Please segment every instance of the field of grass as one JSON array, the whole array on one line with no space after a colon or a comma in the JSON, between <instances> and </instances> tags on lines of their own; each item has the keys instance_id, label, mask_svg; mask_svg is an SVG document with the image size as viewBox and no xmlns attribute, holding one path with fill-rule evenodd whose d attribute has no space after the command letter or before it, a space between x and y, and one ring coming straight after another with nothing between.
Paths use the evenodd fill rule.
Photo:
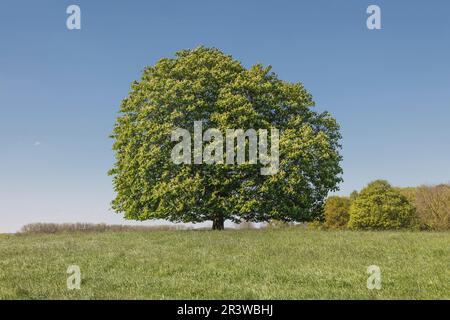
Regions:
<instances>
[{"instance_id":1,"label":"field of grass","mask_svg":"<svg viewBox=\"0 0 450 320\"><path fill-rule=\"evenodd\" d=\"M102 233L68 233L48 235L0 235L0 299L433 299L450 299L450 233L317 231L295 228L274 230L229 230L221 232L201 231L108 232ZM81 268L82 278L81 290L68 291L66 284L67 276L66 271L69 265L77 265ZM371 264L381 267L382 290L369 290L366 285L368 276L367 269Z\"/></svg>"}]
</instances>

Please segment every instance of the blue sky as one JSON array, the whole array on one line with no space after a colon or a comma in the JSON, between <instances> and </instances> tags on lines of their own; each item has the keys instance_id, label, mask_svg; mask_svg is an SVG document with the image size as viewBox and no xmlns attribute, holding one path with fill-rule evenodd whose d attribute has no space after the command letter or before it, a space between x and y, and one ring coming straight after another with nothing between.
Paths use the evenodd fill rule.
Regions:
<instances>
[{"instance_id":1,"label":"blue sky","mask_svg":"<svg viewBox=\"0 0 450 320\"><path fill-rule=\"evenodd\" d=\"M112 141L108 138L121 100L127 95L131 81L139 78L144 66L154 64L159 58L171 56L178 50L203 45L217 47L249 66L258 62L271 65L280 78L294 82L302 82L315 98L318 110L328 110L337 118L342 127L344 182L339 193L347 194L374 179L385 178L398 187L450 182L450 2L445 0L423 1L338 0L278 1L78 1L42 1L2 0L0 14L0 218L0 232L11 232L30 222L94 222L123 223L122 218L108 209L114 195L110 178L106 173L113 163ZM366 8L371 4L380 5L382 14L382 30L369 31L366 27ZM80 5L82 14L82 29L71 31L66 28L66 7L71 4Z\"/></svg>"}]
</instances>

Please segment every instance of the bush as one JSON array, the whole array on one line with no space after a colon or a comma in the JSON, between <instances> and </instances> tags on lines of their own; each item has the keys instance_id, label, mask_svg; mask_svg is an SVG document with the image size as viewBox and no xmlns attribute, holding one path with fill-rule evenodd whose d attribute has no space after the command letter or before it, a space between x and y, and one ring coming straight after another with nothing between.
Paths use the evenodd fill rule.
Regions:
<instances>
[{"instance_id":1,"label":"bush","mask_svg":"<svg viewBox=\"0 0 450 320\"><path fill-rule=\"evenodd\" d=\"M417 226L417 221L415 209L405 196L391 186L387 181L382 180L378 180L371 183L359 193L357 197L352 203L350 209L350 217L348 225L349 229L383 230L386 229L392 229L411 228Z\"/></svg>"},{"instance_id":2,"label":"bush","mask_svg":"<svg viewBox=\"0 0 450 320\"><path fill-rule=\"evenodd\" d=\"M450 185L441 184L436 186L422 186L416 189L415 200L415 204L421 228L427 230L450 230Z\"/></svg>"},{"instance_id":3,"label":"bush","mask_svg":"<svg viewBox=\"0 0 450 320\"><path fill-rule=\"evenodd\" d=\"M344 228L347 226L349 219L349 211L351 202L349 198L345 197L333 196L327 199L324 207L325 225L328 228Z\"/></svg>"}]
</instances>

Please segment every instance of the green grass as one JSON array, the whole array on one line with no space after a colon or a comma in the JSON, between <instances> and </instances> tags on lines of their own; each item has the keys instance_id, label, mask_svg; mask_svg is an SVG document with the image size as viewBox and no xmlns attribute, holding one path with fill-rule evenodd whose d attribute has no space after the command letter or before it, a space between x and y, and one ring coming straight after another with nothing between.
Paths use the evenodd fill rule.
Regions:
<instances>
[{"instance_id":1,"label":"green grass","mask_svg":"<svg viewBox=\"0 0 450 320\"><path fill-rule=\"evenodd\" d=\"M221 232L203 231L174 231L58 234L52 235L4 235L0 237L0 299L354 299L450 299L450 233L390 232L311 231L298 228L280 230L230 230ZM80 266L82 273L81 290L69 291L66 286L67 267L74 264ZM368 276L366 272L368 265L378 265L382 271L382 290L369 290L366 286Z\"/></svg>"}]
</instances>

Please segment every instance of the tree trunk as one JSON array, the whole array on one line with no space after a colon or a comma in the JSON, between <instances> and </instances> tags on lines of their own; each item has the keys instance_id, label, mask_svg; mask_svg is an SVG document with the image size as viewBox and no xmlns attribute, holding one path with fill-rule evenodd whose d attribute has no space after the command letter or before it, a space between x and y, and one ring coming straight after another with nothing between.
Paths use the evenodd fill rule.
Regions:
<instances>
[{"instance_id":1,"label":"tree trunk","mask_svg":"<svg viewBox=\"0 0 450 320\"><path fill-rule=\"evenodd\" d=\"M218 217L214 217L213 220L212 230L224 230L224 220L223 216L216 216Z\"/></svg>"}]
</instances>

